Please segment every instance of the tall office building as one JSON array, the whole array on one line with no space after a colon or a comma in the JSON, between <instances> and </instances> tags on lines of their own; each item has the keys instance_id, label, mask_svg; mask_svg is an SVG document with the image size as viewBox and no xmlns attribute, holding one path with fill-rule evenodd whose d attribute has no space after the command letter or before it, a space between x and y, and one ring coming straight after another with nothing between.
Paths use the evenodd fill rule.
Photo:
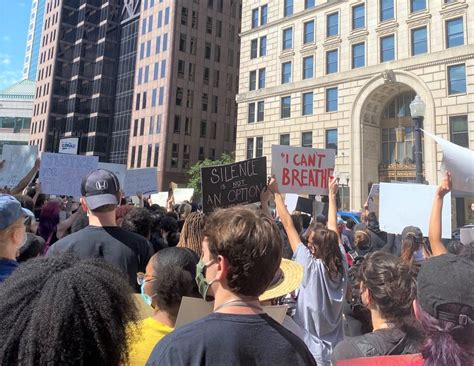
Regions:
<instances>
[{"instance_id":1,"label":"tall office building","mask_svg":"<svg viewBox=\"0 0 474 366\"><path fill-rule=\"evenodd\" d=\"M136 74L128 164L132 168L158 167L158 183L162 189L167 189L169 182L185 183L188 179L187 172L190 166L200 160L218 158L224 152L233 152L235 144L236 108L235 101L238 85L239 55L240 1L236 0L159 0L143 0L138 39Z\"/></svg>"},{"instance_id":2,"label":"tall office building","mask_svg":"<svg viewBox=\"0 0 474 366\"><path fill-rule=\"evenodd\" d=\"M36 77L38 58L41 40L45 4L45 0L33 0L31 9L27 39L23 71L23 79L26 79L36 81Z\"/></svg>"},{"instance_id":3,"label":"tall office building","mask_svg":"<svg viewBox=\"0 0 474 366\"><path fill-rule=\"evenodd\" d=\"M474 148L474 7L472 1L434 0L359 0L318 2L311 0L244 0L241 40L240 81L238 104L237 160L264 155L271 157L271 146L275 144L337 149L336 170L341 174L347 199L343 208L359 209L366 198L368 182L410 181L415 179L413 120L410 115L409 105L417 93L426 104L424 129L462 146ZM437 184L441 150L430 137L423 139L423 167L425 179L432 184ZM460 198L455 199L458 224L474 220L471 208L472 198Z\"/></svg>"}]
</instances>

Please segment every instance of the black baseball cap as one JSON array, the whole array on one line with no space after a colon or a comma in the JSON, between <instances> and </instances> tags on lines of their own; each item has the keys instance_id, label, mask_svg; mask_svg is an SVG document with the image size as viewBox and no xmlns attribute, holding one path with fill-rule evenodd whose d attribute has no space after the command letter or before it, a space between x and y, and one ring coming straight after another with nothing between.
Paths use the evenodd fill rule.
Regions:
<instances>
[{"instance_id":1,"label":"black baseball cap","mask_svg":"<svg viewBox=\"0 0 474 366\"><path fill-rule=\"evenodd\" d=\"M474 277L474 264L470 259L449 253L426 259L421 267L417 277L418 287L417 300L422 309L437 319L451 322L460 325L474 324L474 287L471 282ZM447 312L442 305L457 304L458 311Z\"/></svg>"},{"instance_id":2,"label":"black baseball cap","mask_svg":"<svg viewBox=\"0 0 474 366\"><path fill-rule=\"evenodd\" d=\"M120 189L120 184L115 174L108 170L104 169L95 169L83 178L81 185L81 194L85 199L90 211L106 205L119 205L118 196Z\"/></svg>"}]
</instances>

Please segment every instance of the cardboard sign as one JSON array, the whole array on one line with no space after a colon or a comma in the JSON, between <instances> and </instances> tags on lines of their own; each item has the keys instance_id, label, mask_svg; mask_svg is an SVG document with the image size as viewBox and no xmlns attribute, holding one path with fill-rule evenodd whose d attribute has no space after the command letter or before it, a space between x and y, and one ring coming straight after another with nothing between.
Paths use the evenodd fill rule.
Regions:
<instances>
[{"instance_id":1,"label":"cardboard sign","mask_svg":"<svg viewBox=\"0 0 474 366\"><path fill-rule=\"evenodd\" d=\"M125 181L125 177L127 172L127 168L126 165L122 164L105 163L99 162L98 164L98 168L108 170L115 174L119 180L121 189L123 189Z\"/></svg>"},{"instance_id":2,"label":"cardboard sign","mask_svg":"<svg viewBox=\"0 0 474 366\"><path fill-rule=\"evenodd\" d=\"M150 197L152 204L157 204L162 207L166 207L168 199L168 192L159 192L155 194L152 194Z\"/></svg>"},{"instance_id":3,"label":"cardboard sign","mask_svg":"<svg viewBox=\"0 0 474 366\"><path fill-rule=\"evenodd\" d=\"M375 212L379 217L379 207L380 189L380 185L378 184L373 184L370 191L368 196L368 200L369 212Z\"/></svg>"},{"instance_id":4,"label":"cardboard sign","mask_svg":"<svg viewBox=\"0 0 474 366\"><path fill-rule=\"evenodd\" d=\"M465 227L460 229L460 242L465 245L469 245L472 242L474 242L474 226L470 226L472 227Z\"/></svg>"},{"instance_id":5,"label":"cardboard sign","mask_svg":"<svg viewBox=\"0 0 474 366\"><path fill-rule=\"evenodd\" d=\"M281 193L296 193L303 194L328 195L328 183L329 177L333 175L335 163L335 150L331 149L318 149L273 145L272 148L272 174L275 175Z\"/></svg>"},{"instance_id":6,"label":"cardboard sign","mask_svg":"<svg viewBox=\"0 0 474 366\"><path fill-rule=\"evenodd\" d=\"M451 173L453 182L452 192L453 196L474 196L474 151L460 146L425 131L422 132L434 139L443 149L443 158L441 168L441 172L443 175L447 171Z\"/></svg>"},{"instance_id":7,"label":"cardboard sign","mask_svg":"<svg viewBox=\"0 0 474 366\"><path fill-rule=\"evenodd\" d=\"M6 187L11 188L16 186L30 171L33 167L37 158L38 150L38 146L20 145L3 145L2 160L4 160L3 168L0 171L0 188Z\"/></svg>"},{"instance_id":8,"label":"cardboard sign","mask_svg":"<svg viewBox=\"0 0 474 366\"><path fill-rule=\"evenodd\" d=\"M266 185L267 174L266 167L266 156L260 158L247 160L231 164L218 166L207 167L201 169L201 175L203 210L206 213L212 212L215 208L219 207L223 208L241 204L248 204L260 201L260 194L262 190Z\"/></svg>"},{"instance_id":9,"label":"cardboard sign","mask_svg":"<svg viewBox=\"0 0 474 366\"><path fill-rule=\"evenodd\" d=\"M214 306L214 302L207 302L200 298L183 297L177 317L175 327L178 328L191 322L202 318L212 313ZM287 305L280 305L278 306L262 306L263 311L266 313L276 321L281 324L285 317L287 309Z\"/></svg>"},{"instance_id":10,"label":"cardboard sign","mask_svg":"<svg viewBox=\"0 0 474 366\"><path fill-rule=\"evenodd\" d=\"M71 154L76 155L78 151L79 138L64 138L66 139L61 139L59 145L58 153L67 154Z\"/></svg>"},{"instance_id":11,"label":"cardboard sign","mask_svg":"<svg viewBox=\"0 0 474 366\"><path fill-rule=\"evenodd\" d=\"M98 164L98 156L92 156L60 154L43 152L41 158L40 173L39 177L40 179L42 192L46 194L63 195L77 197L81 196L80 188L83 177L93 170L97 168Z\"/></svg>"},{"instance_id":12,"label":"cardboard sign","mask_svg":"<svg viewBox=\"0 0 474 366\"><path fill-rule=\"evenodd\" d=\"M173 188L173 192L174 202L176 204L184 203L182 202L186 201L190 202L192 198L194 193L194 189L192 188Z\"/></svg>"},{"instance_id":13,"label":"cardboard sign","mask_svg":"<svg viewBox=\"0 0 474 366\"><path fill-rule=\"evenodd\" d=\"M416 226L420 228L424 236L428 236L429 223L433 201L437 187L420 184L406 184L380 183L380 228L388 233L401 234L403 230L406 226ZM447 194L444 198L442 217L442 238L451 238L452 234L451 227L451 194Z\"/></svg>"},{"instance_id":14,"label":"cardboard sign","mask_svg":"<svg viewBox=\"0 0 474 366\"><path fill-rule=\"evenodd\" d=\"M123 191L126 196L134 196L138 193L146 194L158 192L157 175L157 168L145 168L143 169L132 169L127 171L124 182Z\"/></svg>"}]
</instances>

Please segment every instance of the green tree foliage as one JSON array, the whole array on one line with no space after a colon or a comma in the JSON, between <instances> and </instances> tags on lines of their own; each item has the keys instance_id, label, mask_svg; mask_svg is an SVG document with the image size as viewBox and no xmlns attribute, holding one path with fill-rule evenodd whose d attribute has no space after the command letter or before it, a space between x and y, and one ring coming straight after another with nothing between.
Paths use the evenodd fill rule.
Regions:
<instances>
[{"instance_id":1,"label":"green tree foliage","mask_svg":"<svg viewBox=\"0 0 474 366\"><path fill-rule=\"evenodd\" d=\"M234 162L235 160L233 156L229 154L223 153L219 159L215 160L206 159L203 161L201 161L192 166L188 172L189 178L188 184L188 188L194 188L194 197L198 199L194 201L197 201L201 199L201 168L206 167L221 165L229 164Z\"/></svg>"}]
</instances>

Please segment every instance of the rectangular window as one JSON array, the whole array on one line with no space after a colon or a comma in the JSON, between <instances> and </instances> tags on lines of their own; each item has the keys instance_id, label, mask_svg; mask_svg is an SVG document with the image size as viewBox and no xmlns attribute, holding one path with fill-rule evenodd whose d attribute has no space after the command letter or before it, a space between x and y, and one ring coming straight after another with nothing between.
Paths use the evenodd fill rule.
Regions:
<instances>
[{"instance_id":1,"label":"rectangular window","mask_svg":"<svg viewBox=\"0 0 474 366\"><path fill-rule=\"evenodd\" d=\"M380 0L380 20L381 22L389 20L394 19L394 0Z\"/></svg>"},{"instance_id":2,"label":"rectangular window","mask_svg":"<svg viewBox=\"0 0 474 366\"><path fill-rule=\"evenodd\" d=\"M289 61L282 64L282 72L281 83L284 84L289 83L291 80L291 73L292 65L291 61Z\"/></svg>"},{"instance_id":3,"label":"rectangular window","mask_svg":"<svg viewBox=\"0 0 474 366\"><path fill-rule=\"evenodd\" d=\"M153 21L153 15L150 15L148 21L148 32L151 32L152 31Z\"/></svg>"},{"instance_id":4,"label":"rectangular window","mask_svg":"<svg viewBox=\"0 0 474 366\"><path fill-rule=\"evenodd\" d=\"M410 0L410 10L411 12L415 12L420 11L426 9L426 0Z\"/></svg>"},{"instance_id":5,"label":"rectangular window","mask_svg":"<svg viewBox=\"0 0 474 366\"><path fill-rule=\"evenodd\" d=\"M147 18L143 18L142 22L141 35L144 35L146 33L147 25Z\"/></svg>"},{"instance_id":6,"label":"rectangular window","mask_svg":"<svg viewBox=\"0 0 474 366\"><path fill-rule=\"evenodd\" d=\"M159 36L156 38L155 53L155 54L159 54L161 50L161 36Z\"/></svg>"},{"instance_id":7,"label":"rectangular window","mask_svg":"<svg viewBox=\"0 0 474 366\"><path fill-rule=\"evenodd\" d=\"M254 138L247 138L247 159L253 159L254 157Z\"/></svg>"},{"instance_id":8,"label":"rectangular window","mask_svg":"<svg viewBox=\"0 0 474 366\"><path fill-rule=\"evenodd\" d=\"M211 125L211 134L210 138L215 140L217 137L217 123L215 122L214 121Z\"/></svg>"},{"instance_id":9,"label":"rectangular window","mask_svg":"<svg viewBox=\"0 0 474 366\"><path fill-rule=\"evenodd\" d=\"M252 29L258 27L259 15L259 9L257 8L253 9L252 10L252 21L251 23Z\"/></svg>"},{"instance_id":10,"label":"rectangular window","mask_svg":"<svg viewBox=\"0 0 474 366\"><path fill-rule=\"evenodd\" d=\"M160 63L156 62L154 64L154 71L153 80L157 80L158 78L159 68L159 64Z\"/></svg>"},{"instance_id":11,"label":"rectangular window","mask_svg":"<svg viewBox=\"0 0 474 366\"><path fill-rule=\"evenodd\" d=\"M147 156L146 167L150 167L151 163L152 153L152 144L148 144L147 152Z\"/></svg>"},{"instance_id":12,"label":"rectangular window","mask_svg":"<svg viewBox=\"0 0 474 366\"><path fill-rule=\"evenodd\" d=\"M143 76L143 69L141 68L139 68L138 73L137 80L137 84L140 85L142 84Z\"/></svg>"},{"instance_id":13,"label":"rectangular window","mask_svg":"<svg viewBox=\"0 0 474 366\"><path fill-rule=\"evenodd\" d=\"M191 118L187 117L185 119L185 135L186 135L190 136L191 134Z\"/></svg>"},{"instance_id":14,"label":"rectangular window","mask_svg":"<svg viewBox=\"0 0 474 366\"><path fill-rule=\"evenodd\" d=\"M177 87L176 92L176 104L177 106L181 106L182 105L183 93L183 88L179 87Z\"/></svg>"},{"instance_id":15,"label":"rectangular window","mask_svg":"<svg viewBox=\"0 0 474 366\"><path fill-rule=\"evenodd\" d=\"M153 108L154 107L156 106L157 94L157 90L156 88L152 90L151 104Z\"/></svg>"},{"instance_id":16,"label":"rectangular window","mask_svg":"<svg viewBox=\"0 0 474 366\"><path fill-rule=\"evenodd\" d=\"M132 146L131 153L131 168L134 168L135 164L136 147L134 146Z\"/></svg>"},{"instance_id":17,"label":"rectangular window","mask_svg":"<svg viewBox=\"0 0 474 366\"><path fill-rule=\"evenodd\" d=\"M221 58L221 47L219 45L215 45L214 60L215 62L219 63Z\"/></svg>"},{"instance_id":18,"label":"rectangular window","mask_svg":"<svg viewBox=\"0 0 474 366\"><path fill-rule=\"evenodd\" d=\"M293 0L284 0L284 17L285 17L293 15Z\"/></svg>"},{"instance_id":19,"label":"rectangular window","mask_svg":"<svg viewBox=\"0 0 474 366\"><path fill-rule=\"evenodd\" d=\"M293 47L293 30L292 28L288 28L283 30L283 42L282 46L283 50L290 49L294 48Z\"/></svg>"},{"instance_id":20,"label":"rectangular window","mask_svg":"<svg viewBox=\"0 0 474 366\"><path fill-rule=\"evenodd\" d=\"M330 88L326 89L326 112L334 112L338 110L338 89L339 88L335 87L334 88Z\"/></svg>"},{"instance_id":21,"label":"rectangular window","mask_svg":"<svg viewBox=\"0 0 474 366\"><path fill-rule=\"evenodd\" d=\"M260 9L260 25L262 26L267 24L268 14L268 6L266 5L262 5Z\"/></svg>"},{"instance_id":22,"label":"rectangular window","mask_svg":"<svg viewBox=\"0 0 474 366\"><path fill-rule=\"evenodd\" d=\"M281 98L281 118L290 118L291 116L291 96L286 96Z\"/></svg>"},{"instance_id":23,"label":"rectangular window","mask_svg":"<svg viewBox=\"0 0 474 366\"><path fill-rule=\"evenodd\" d=\"M363 28L365 27L365 4L359 4L361 5L354 6L352 9L352 28L353 30Z\"/></svg>"},{"instance_id":24,"label":"rectangular window","mask_svg":"<svg viewBox=\"0 0 474 366\"><path fill-rule=\"evenodd\" d=\"M168 25L169 23L170 13L170 9L168 6L165 10L164 25Z\"/></svg>"},{"instance_id":25,"label":"rectangular window","mask_svg":"<svg viewBox=\"0 0 474 366\"><path fill-rule=\"evenodd\" d=\"M172 168L176 168L178 166L179 152L179 144L173 143L172 146L171 162L171 166Z\"/></svg>"},{"instance_id":26,"label":"rectangular window","mask_svg":"<svg viewBox=\"0 0 474 366\"><path fill-rule=\"evenodd\" d=\"M181 60L178 60L178 64L177 69L178 78L184 79L185 69L185 61Z\"/></svg>"},{"instance_id":27,"label":"rectangular window","mask_svg":"<svg viewBox=\"0 0 474 366\"><path fill-rule=\"evenodd\" d=\"M464 44L463 17L458 18L446 21L446 47L449 48L459 46Z\"/></svg>"},{"instance_id":28,"label":"rectangular window","mask_svg":"<svg viewBox=\"0 0 474 366\"><path fill-rule=\"evenodd\" d=\"M222 37L222 21L220 20L216 20L216 36L220 38Z\"/></svg>"},{"instance_id":29,"label":"rectangular window","mask_svg":"<svg viewBox=\"0 0 474 366\"><path fill-rule=\"evenodd\" d=\"M259 55L260 57L265 56L266 56L267 52L267 38L266 36L262 36L261 38L260 36L260 44Z\"/></svg>"},{"instance_id":30,"label":"rectangular window","mask_svg":"<svg viewBox=\"0 0 474 366\"><path fill-rule=\"evenodd\" d=\"M145 68L144 77L144 83L148 83L149 79L149 66L148 64Z\"/></svg>"},{"instance_id":31,"label":"rectangular window","mask_svg":"<svg viewBox=\"0 0 474 366\"><path fill-rule=\"evenodd\" d=\"M212 113L218 113L218 107L219 105L218 100L218 96L213 96L212 103Z\"/></svg>"},{"instance_id":32,"label":"rectangular window","mask_svg":"<svg viewBox=\"0 0 474 366\"><path fill-rule=\"evenodd\" d=\"M208 67L204 67L203 79L203 83L206 85L210 84L209 83L210 73L210 69Z\"/></svg>"},{"instance_id":33,"label":"rectangular window","mask_svg":"<svg viewBox=\"0 0 474 366\"><path fill-rule=\"evenodd\" d=\"M185 26L187 25L188 15L188 9L184 7L182 7L181 12L181 24Z\"/></svg>"},{"instance_id":34,"label":"rectangular window","mask_svg":"<svg viewBox=\"0 0 474 366\"><path fill-rule=\"evenodd\" d=\"M163 14L161 9L158 13L157 23L157 27L160 28L162 25L162 16Z\"/></svg>"},{"instance_id":35,"label":"rectangular window","mask_svg":"<svg viewBox=\"0 0 474 366\"><path fill-rule=\"evenodd\" d=\"M353 69L366 66L365 65L365 43L360 43L352 45L352 67Z\"/></svg>"},{"instance_id":36,"label":"rectangular window","mask_svg":"<svg viewBox=\"0 0 474 366\"><path fill-rule=\"evenodd\" d=\"M140 59L143 59L144 58L145 50L145 43L141 43L140 46Z\"/></svg>"},{"instance_id":37,"label":"rectangular window","mask_svg":"<svg viewBox=\"0 0 474 366\"><path fill-rule=\"evenodd\" d=\"M154 159L153 166L156 167L158 166L159 152L159 144L155 144L154 157Z\"/></svg>"},{"instance_id":38,"label":"rectangular window","mask_svg":"<svg viewBox=\"0 0 474 366\"><path fill-rule=\"evenodd\" d=\"M259 101L257 104L257 122L260 122L264 120L264 101Z\"/></svg>"},{"instance_id":39,"label":"rectangular window","mask_svg":"<svg viewBox=\"0 0 474 366\"><path fill-rule=\"evenodd\" d=\"M426 26L424 27L423 27L411 30L411 40L412 44L411 51L412 56L427 53L427 30Z\"/></svg>"},{"instance_id":40,"label":"rectangular window","mask_svg":"<svg viewBox=\"0 0 474 366\"><path fill-rule=\"evenodd\" d=\"M205 58L209 60L211 59L211 44L208 42L206 42L205 45Z\"/></svg>"},{"instance_id":41,"label":"rectangular window","mask_svg":"<svg viewBox=\"0 0 474 366\"><path fill-rule=\"evenodd\" d=\"M303 93L302 100L303 107L302 110L302 115L306 116L307 115L312 115L313 113L313 92L309 92L307 93Z\"/></svg>"},{"instance_id":42,"label":"rectangular window","mask_svg":"<svg viewBox=\"0 0 474 366\"><path fill-rule=\"evenodd\" d=\"M138 133L138 126L139 120L137 119L135 119L134 122L133 132L133 136L136 137Z\"/></svg>"},{"instance_id":43,"label":"rectangular window","mask_svg":"<svg viewBox=\"0 0 474 366\"><path fill-rule=\"evenodd\" d=\"M180 133L181 121L181 117L179 115L175 115L174 124L173 132L176 134L178 134Z\"/></svg>"},{"instance_id":44,"label":"rectangular window","mask_svg":"<svg viewBox=\"0 0 474 366\"><path fill-rule=\"evenodd\" d=\"M159 102L158 104L159 106L163 105L164 99L164 87L160 87L159 92Z\"/></svg>"},{"instance_id":45,"label":"rectangular window","mask_svg":"<svg viewBox=\"0 0 474 366\"><path fill-rule=\"evenodd\" d=\"M466 82L465 67L464 63L459 65L448 66L448 93L451 94L466 93Z\"/></svg>"},{"instance_id":46,"label":"rectangular window","mask_svg":"<svg viewBox=\"0 0 474 366\"><path fill-rule=\"evenodd\" d=\"M380 56L380 61L383 62L390 61L395 59L395 39L394 35L391 35L383 37L380 40L380 47L381 51Z\"/></svg>"},{"instance_id":47,"label":"rectangular window","mask_svg":"<svg viewBox=\"0 0 474 366\"><path fill-rule=\"evenodd\" d=\"M326 149L334 149L337 156L337 138L338 136L337 129L330 129L326 130Z\"/></svg>"},{"instance_id":48,"label":"rectangular window","mask_svg":"<svg viewBox=\"0 0 474 366\"><path fill-rule=\"evenodd\" d=\"M211 17L207 17L206 26L206 33L208 34L212 34L213 28L213 19Z\"/></svg>"},{"instance_id":49,"label":"rectangular window","mask_svg":"<svg viewBox=\"0 0 474 366\"><path fill-rule=\"evenodd\" d=\"M219 86L220 75L220 71L218 70L214 70L213 77L213 87L214 87L218 88Z\"/></svg>"},{"instance_id":50,"label":"rectangular window","mask_svg":"<svg viewBox=\"0 0 474 366\"><path fill-rule=\"evenodd\" d=\"M160 113L158 116L157 114L156 127L156 133L159 134L161 133L162 117L162 116Z\"/></svg>"},{"instance_id":51,"label":"rectangular window","mask_svg":"<svg viewBox=\"0 0 474 366\"><path fill-rule=\"evenodd\" d=\"M166 60L162 60L161 63L161 78L164 78L166 74Z\"/></svg>"},{"instance_id":52,"label":"rectangular window","mask_svg":"<svg viewBox=\"0 0 474 366\"><path fill-rule=\"evenodd\" d=\"M311 8L315 6L315 0L305 0L305 9L307 9Z\"/></svg>"},{"instance_id":53,"label":"rectangular window","mask_svg":"<svg viewBox=\"0 0 474 366\"><path fill-rule=\"evenodd\" d=\"M314 21L309 21L304 23L304 44L313 43L314 43L315 38L314 35Z\"/></svg>"},{"instance_id":54,"label":"rectangular window","mask_svg":"<svg viewBox=\"0 0 474 366\"><path fill-rule=\"evenodd\" d=\"M260 89L265 88L266 70L265 68L260 68L258 72L258 89Z\"/></svg>"},{"instance_id":55,"label":"rectangular window","mask_svg":"<svg viewBox=\"0 0 474 366\"><path fill-rule=\"evenodd\" d=\"M335 50L327 51L326 54L326 74L336 73L338 70L338 51L337 49Z\"/></svg>"},{"instance_id":56,"label":"rectangular window","mask_svg":"<svg viewBox=\"0 0 474 366\"><path fill-rule=\"evenodd\" d=\"M207 93L203 93L202 96L202 111L207 112L208 108L208 95Z\"/></svg>"},{"instance_id":57,"label":"rectangular window","mask_svg":"<svg viewBox=\"0 0 474 366\"><path fill-rule=\"evenodd\" d=\"M145 109L147 105L147 92L145 92L147 91L143 92L142 105L142 109Z\"/></svg>"},{"instance_id":58,"label":"rectangular window","mask_svg":"<svg viewBox=\"0 0 474 366\"><path fill-rule=\"evenodd\" d=\"M309 56L304 58L303 59L303 79L308 79L313 77L314 69L314 56Z\"/></svg>"},{"instance_id":59,"label":"rectangular window","mask_svg":"<svg viewBox=\"0 0 474 366\"><path fill-rule=\"evenodd\" d=\"M280 145L284 145L289 146L290 144L290 134L282 134L281 136L280 134L279 143Z\"/></svg>"},{"instance_id":60,"label":"rectangular window","mask_svg":"<svg viewBox=\"0 0 474 366\"><path fill-rule=\"evenodd\" d=\"M312 132L310 131L308 132L303 132L301 135L301 146L304 147L312 147Z\"/></svg>"},{"instance_id":61,"label":"rectangular window","mask_svg":"<svg viewBox=\"0 0 474 366\"><path fill-rule=\"evenodd\" d=\"M254 123L255 121L256 106L255 103L249 103L248 108L248 123Z\"/></svg>"},{"instance_id":62,"label":"rectangular window","mask_svg":"<svg viewBox=\"0 0 474 366\"><path fill-rule=\"evenodd\" d=\"M187 38L186 34L180 34L179 47L179 51L184 52L186 52L186 38Z\"/></svg>"},{"instance_id":63,"label":"rectangular window","mask_svg":"<svg viewBox=\"0 0 474 366\"><path fill-rule=\"evenodd\" d=\"M256 150L255 157L258 158L263 156L263 137L256 137Z\"/></svg>"},{"instance_id":64,"label":"rectangular window","mask_svg":"<svg viewBox=\"0 0 474 366\"><path fill-rule=\"evenodd\" d=\"M155 123L154 116L151 116L150 118L149 131L149 135L153 135L155 132L155 126L154 121Z\"/></svg>"},{"instance_id":65,"label":"rectangular window","mask_svg":"<svg viewBox=\"0 0 474 366\"><path fill-rule=\"evenodd\" d=\"M258 39L253 39L252 41L251 39L251 43L250 58L252 59L257 58L258 43Z\"/></svg>"},{"instance_id":66,"label":"rectangular window","mask_svg":"<svg viewBox=\"0 0 474 366\"><path fill-rule=\"evenodd\" d=\"M148 40L147 42L146 53L146 57L150 57L151 53L151 40Z\"/></svg>"},{"instance_id":67,"label":"rectangular window","mask_svg":"<svg viewBox=\"0 0 474 366\"><path fill-rule=\"evenodd\" d=\"M339 13L337 12L327 15L327 37L336 36L339 34Z\"/></svg>"},{"instance_id":68,"label":"rectangular window","mask_svg":"<svg viewBox=\"0 0 474 366\"><path fill-rule=\"evenodd\" d=\"M452 116L449 118L450 124L450 141L453 143L466 148L469 148L469 144L468 127L467 115L463 115L461 116Z\"/></svg>"},{"instance_id":69,"label":"rectangular window","mask_svg":"<svg viewBox=\"0 0 474 366\"><path fill-rule=\"evenodd\" d=\"M139 110L140 108L140 104L141 98L140 98L141 96L139 92L136 96L136 99L135 110Z\"/></svg>"},{"instance_id":70,"label":"rectangular window","mask_svg":"<svg viewBox=\"0 0 474 366\"><path fill-rule=\"evenodd\" d=\"M141 167L142 153L143 147L141 144L139 147L138 145L137 161L137 168L140 168Z\"/></svg>"},{"instance_id":71,"label":"rectangular window","mask_svg":"<svg viewBox=\"0 0 474 366\"><path fill-rule=\"evenodd\" d=\"M200 125L200 137L202 138L206 138L207 134L207 121L203 120L201 120Z\"/></svg>"}]
</instances>

